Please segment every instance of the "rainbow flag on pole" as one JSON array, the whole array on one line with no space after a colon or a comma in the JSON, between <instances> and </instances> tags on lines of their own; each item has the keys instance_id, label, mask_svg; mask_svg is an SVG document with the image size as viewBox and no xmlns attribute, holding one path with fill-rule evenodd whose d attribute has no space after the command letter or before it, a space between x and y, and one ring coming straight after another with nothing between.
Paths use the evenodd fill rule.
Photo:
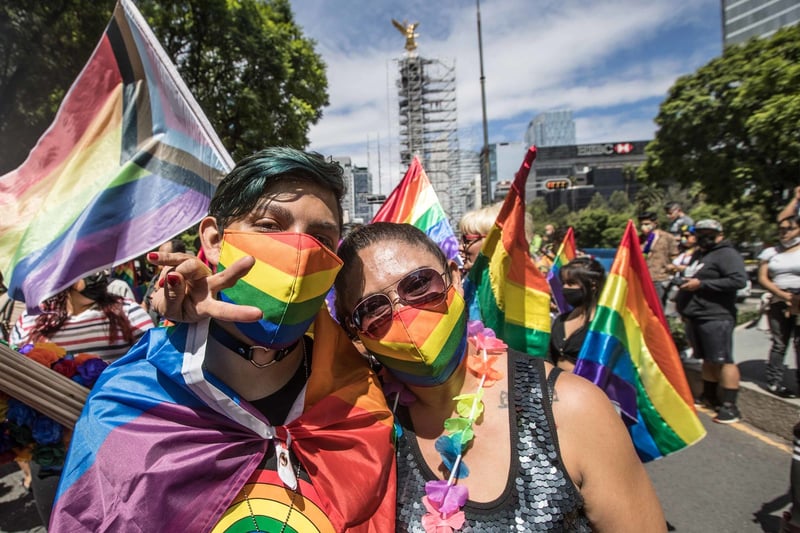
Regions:
<instances>
[{"instance_id":1,"label":"rainbow flag on pole","mask_svg":"<svg viewBox=\"0 0 800 533\"><path fill-rule=\"evenodd\" d=\"M524 229L525 205L525 184L536 155L536 148L532 146L527 153L493 227L485 239L483 247L468 276L476 288L476 296L484 325L490 328L512 348L542 358L547 356L550 331L550 300L549 287L544 276L535 265L529 254Z\"/></svg>"},{"instance_id":2,"label":"rainbow flag on pole","mask_svg":"<svg viewBox=\"0 0 800 533\"><path fill-rule=\"evenodd\" d=\"M639 457L645 462L665 456L697 442L706 434L696 413L691 392L676 348L672 339L640 247L636 230L633 223L629 221L598 303L597 309L581 351L574 372L590 380L604 390L612 401L618 405L627 424Z\"/></svg>"},{"instance_id":3,"label":"rainbow flag on pole","mask_svg":"<svg viewBox=\"0 0 800 533\"><path fill-rule=\"evenodd\" d=\"M372 220L374 222L408 223L425 232L444 252L448 259L455 261L461 266L462 262L459 252L459 246L453 230L440 203L437 195L418 157L415 155L405 175L383 204Z\"/></svg>"},{"instance_id":4,"label":"rainbow flag on pole","mask_svg":"<svg viewBox=\"0 0 800 533\"><path fill-rule=\"evenodd\" d=\"M0 268L15 299L26 300L29 310L90 272L121 264L153 248L199 221L205 214L218 181L234 164L158 41L130 0L120 0L96 49L63 100L54 121L20 167L0 178Z\"/></svg>"},{"instance_id":5,"label":"rainbow flag on pole","mask_svg":"<svg viewBox=\"0 0 800 533\"><path fill-rule=\"evenodd\" d=\"M548 273L546 278L559 311L561 313L569 311L570 307L565 300L563 294L563 288L560 276L560 271L562 267L576 257L576 249L573 228L569 227L565 236L559 247L554 261Z\"/></svg>"}]
</instances>

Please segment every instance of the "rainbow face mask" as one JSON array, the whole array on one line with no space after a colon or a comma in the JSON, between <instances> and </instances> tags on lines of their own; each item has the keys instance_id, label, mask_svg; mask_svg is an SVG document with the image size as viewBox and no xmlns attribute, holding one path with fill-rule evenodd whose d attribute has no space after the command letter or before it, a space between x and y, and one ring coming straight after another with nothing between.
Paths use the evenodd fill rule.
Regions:
<instances>
[{"instance_id":1,"label":"rainbow face mask","mask_svg":"<svg viewBox=\"0 0 800 533\"><path fill-rule=\"evenodd\" d=\"M226 230L223 235L218 270L223 270L237 260L248 255L255 257L255 266L232 287L220 292L220 299L227 302L258 307L263 313L263 318L256 323L235 323L238 330L258 345L273 349L286 348L302 337L309 327L320 309L343 262L330 250L310 235L299 233L263 233Z\"/></svg>"},{"instance_id":2,"label":"rainbow face mask","mask_svg":"<svg viewBox=\"0 0 800 533\"><path fill-rule=\"evenodd\" d=\"M411 385L424 386L434 386L442 383L450 377L466 355L467 326L466 304L462 297L452 285L447 292L446 302L433 309L424 309L406 306L394 312L390 329L382 338L375 340L359 334L360 339L368 350L400 380Z\"/></svg>"}]
</instances>

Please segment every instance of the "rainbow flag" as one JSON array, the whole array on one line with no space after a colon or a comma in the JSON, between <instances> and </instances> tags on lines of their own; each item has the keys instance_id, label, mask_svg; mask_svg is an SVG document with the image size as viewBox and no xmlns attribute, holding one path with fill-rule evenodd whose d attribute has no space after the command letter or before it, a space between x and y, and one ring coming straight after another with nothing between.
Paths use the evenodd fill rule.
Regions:
<instances>
[{"instance_id":1,"label":"rainbow flag","mask_svg":"<svg viewBox=\"0 0 800 533\"><path fill-rule=\"evenodd\" d=\"M590 380L604 390L612 401L618 405L627 424L639 457L644 462L659 458L698 442L706 433L696 414L692 395L676 348L672 339L640 247L638 235L633 222L629 221L598 302L598 306L580 353L574 372Z\"/></svg>"},{"instance_id":2,"label":"rainbow flag","mask_svg":"<svg viewBox=\"0 0 800 533\"><path fill-rule=\"evenodd\" d=\"M571 261L576 257L576 249L573 228L569 227L565 236L559 247L554 261L546 277L548 283L550 287L553 298L557 305L559 312L563 313L572 309L564 299L563 292L563 288L560 276L561 267Z\"/></svg>"},{"instance_id":3,"label":"rainbow flag","mask_svg":"<svg viewBox=\"0 0 800 533\"><path fill-rule=\"evenodd\" d=\"M394 531L396 497L395 454L391 439L393 418L375 376L346 334L322 309L315 320L310 374L303 396L297 399L285 425L271 425L265 416L206 370L204 361L209 322L153 329L126 355L104 371L90 395L75 429L60 482L50 524L51 531L252 531L255 518L240 502L243 487L252 483L263 458L273 445L288 447L308 475L308 482L300 481L293 507L284 497L292 492L279 481L259 488L281 496L270 503L251 491L252 513L257 513L259 525L278 522L278 530L291 511L290 531L343 530L358 532ZM317 492L313 500L308 499L303 490L309 482Z\"/></svg>"},{"instance_id":4,"label":"rainbow flag","mask_svg":"<svg viewBox=\"0 0 800 533\"><path fill-rule=\"evenodd\" d=\"M459 245L452 228L422 165L415 155L404 177L391 193L374 217L371 222L408 223L425 232L442 249L449 260L456 261L460 267L462 262L459 252Z\"/></svg>"},{"instance_id":5,"label":"rainbow flag","mask_svg":"<svg viewBox=\"0 0 800 533\"><path fill-rule=\"evenodd\" d=\"M234 164L154 35L130 0L120 0L96 49L63 100L54 121L20 167L0 178L0 266L14 299L25 300L29 309L35 309L41 301L65 288L87 274L119 264L143 254L199 221L205 214L218 181Z\"/></svg>"},{"instance_id":6,"label":"rainbow flag","mask_svg":"<svg viewBox=\"0 0 800 533\"><path fill-rule=\"evenodd\" d=\"M486 238L482 249L469 274L469 278L476 288L476 296L484 325L490 328L512 348L537 357L547 358L550 330L550 300L549 287L544 276L536 266L529 254L524 229L525 203L525 184L536 155L536 148L532 146L528 151L510 189L495 223Z\"/></svg>"}]
</instances>

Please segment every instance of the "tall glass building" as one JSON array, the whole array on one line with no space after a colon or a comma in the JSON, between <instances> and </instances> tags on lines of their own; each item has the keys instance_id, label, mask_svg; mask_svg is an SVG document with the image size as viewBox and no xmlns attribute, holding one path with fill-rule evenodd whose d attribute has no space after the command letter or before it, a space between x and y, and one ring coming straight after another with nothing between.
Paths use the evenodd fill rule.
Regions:
<instances>
[{"instance_id":1,"label":"tall glass building","mask_svg":"<svg viewBox=\"0 0 800 533\"><path fill-rule=\"evenodd\" d=\"M796 0L721 0L723 35L723 43L725 47L745 42L753 37L768 37L783 27L792 25L800 22L800 2Z\"/></svg>"},{"instance_id":2,"label":"tall glass building","mask_svg":"<svg viewBox=\"0 0 800 533\"><path fill-rule=\"evenodd\" d=\"M528 145L535 145L538 147L576 145L576 137L575 124L571 110L557 110L542 113L533 118L529 124L525 136L525 143Z\"/></svg>"}]
</instances>

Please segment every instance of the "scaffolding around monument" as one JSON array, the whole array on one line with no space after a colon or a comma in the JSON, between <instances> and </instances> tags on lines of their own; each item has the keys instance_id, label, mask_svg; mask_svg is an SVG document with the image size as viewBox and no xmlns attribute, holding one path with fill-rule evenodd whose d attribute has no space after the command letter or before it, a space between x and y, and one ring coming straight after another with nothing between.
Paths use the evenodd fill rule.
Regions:
<instances>
[{"instance_id":1,"label":"scaffolding around monument","mask_svg":"<svg viewBox=\"0 0 800 533\"><path fill-rule=\"evenodd\" d=\"M415 155L419 157L444 209L452 223L456 223L464 213L473 207L473 184L461 178L459 171L459 151L456 94L455 66L438 59L423 58L416 54L409 54L398 62L398 111L400 162L406 169Z\"/></svg>"}]
</instances>

